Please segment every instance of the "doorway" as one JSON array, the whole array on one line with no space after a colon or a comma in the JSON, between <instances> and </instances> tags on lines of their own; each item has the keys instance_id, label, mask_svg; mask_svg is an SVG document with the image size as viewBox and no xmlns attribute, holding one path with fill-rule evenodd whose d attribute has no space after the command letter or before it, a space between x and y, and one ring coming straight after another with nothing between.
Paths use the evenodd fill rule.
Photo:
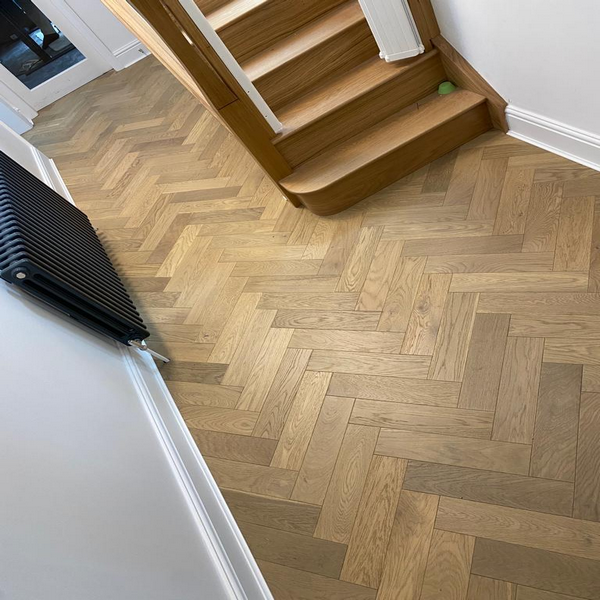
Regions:
<instances>
[{"instance_id":1,"label":"doorway","mask_svg":"<svg viewBox=\"0 0 600 600\"><path fill-rule=\"evenodd\" d=\"M0 81L19 97L23 103L35 110L42 108L111 69L109 65L86 39L84 28L78 29L65 7L61 7L65 0L0 0Z\"/></svg>"}]
</instances>

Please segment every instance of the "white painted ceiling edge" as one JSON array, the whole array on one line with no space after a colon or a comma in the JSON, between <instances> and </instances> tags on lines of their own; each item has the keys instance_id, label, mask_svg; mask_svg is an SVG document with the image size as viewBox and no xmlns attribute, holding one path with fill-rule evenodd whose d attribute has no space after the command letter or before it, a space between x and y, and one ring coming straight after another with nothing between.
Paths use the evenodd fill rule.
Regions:
<instances>
[{"instance_id":1,"label":"white painted ceiling edge","mask_svg":"<svg viewBox=\"0 0 600 600\"><path fill-rule=\"evenodd\" d=\"M600 52L600 3L596 0L579 0L572 2L537 0L432 0L442 34L457 50L509 103L508 117L511 134L596 169L600 169L600 82L598 63Z\"/></svg>"},{"instance_id":2,"label":"white painted ceiling edge","mask_svg":"<svg viewBox=\"0 0 600 600\"><path fill-rule=\"evenodd\" d=\"M158 371L149 356L117 344L49 310L0 280L0 449L0 480L3 484L0 499L0 597L15 600L183 600L273 600L243 538ZM52 162L0 122L0 148L68 199L68 192Z\"/></svg>"}]
</instances>

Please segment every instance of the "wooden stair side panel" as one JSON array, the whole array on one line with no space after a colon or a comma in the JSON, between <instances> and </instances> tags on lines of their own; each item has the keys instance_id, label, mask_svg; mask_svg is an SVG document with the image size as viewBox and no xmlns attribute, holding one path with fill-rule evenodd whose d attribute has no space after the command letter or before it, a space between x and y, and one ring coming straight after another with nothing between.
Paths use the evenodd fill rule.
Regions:
<instances>
[{"instance_id":1,"label":"wooden stair side panel","mask_svg":"<svg viewBox=\"0 0 600 600\"><path fill-rule=\"evenodd\" d=\"M494 127L507 133L509 128L506 118L506 111L507 103L496 91L456 50L443 36L439 35L432 40L435 47L440 51L443 63L449 79L459 86L480 94L487 98L490 113Z\"/></svg>"},{"instance_id":2,"label":"wooden stair side panel","mask_svg":"<svg viewBox=\"0 0 600 600\"><path fill-rule=\"evenodd\" d=\"M225 44L238 61L242 63L293 33L302 26L319 17L329 10L341 4L345 0L305 0L301 2L286 0L234 0L226 5L209 15L209 20Z\"/></svg>"},{"instance_id":3,"label":"wooden stair side panel","mask_svg":"<svg viewBox=\"0 0 600 600\"><path fill-rule=\"evenodd\" d=\"M413 104L436 90L438 86L446 77L438 52L434 51L416 58L392 65L375 58L367 64L336 80L284 110L279 115L285 128L297 121L298 126L274 139L275 145L292 167L296 167L329 147L346 140ZM308 112L306 116L296 114L303 111Z\"/></svg>"},{"instance_id":4,"label":"wooden stair side panel","mask_svg":"<svg viewBox=\"0 0 600 600\"><path fill-rule=\"evenodd\" d=\"M378 53L378 48L360 6L356 0L351 0L338 8L328 12L322 17L308 24L289 37L276 44L253 58L242 66L268 104L277 112L281 107L321 84L334 74L353 68Z\"/></svg>"},{"instance_id":5,"label":"wooden stair side panel","mask_svg":"<svg viewBox=\"0 0 600 600\"><path fill-rule=\"evenodd\" d=\"M345 209L489 130L492 126L487 105L483 97L460 90L452 94L458 96L450 102L458 107L449 115L436 119L435 114L442 102L448 102L449 96L442 97L427 104L430 108L421 115L411 114L404 118L392 117L363 135L351 139L340 146L322 154L305 163L292 174L279 182L288 195L294 197L313 213L322 216L332 215ZM401 140L403 129L415 129L408 139ZM382 146L385 139L390 147L378 153L372 150ZM418 121L418 125L411 125L410 120Z\"/></svg>"}]
</instances>

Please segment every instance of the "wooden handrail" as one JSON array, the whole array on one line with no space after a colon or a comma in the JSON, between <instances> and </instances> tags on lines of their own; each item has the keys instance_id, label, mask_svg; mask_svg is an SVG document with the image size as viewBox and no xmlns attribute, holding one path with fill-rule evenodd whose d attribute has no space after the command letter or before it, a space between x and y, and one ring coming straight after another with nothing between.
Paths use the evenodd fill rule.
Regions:
<instances>
[{"instance_id":1,"label":"wooden handrail","mask_svg":"<svg viewBox=\"0 0 600 600\"><path fill-rule=\"evenodd\" d=\"M292 169L271 141L275 133L249 96L178 0L102 0L105 4L195 96L200 101L228 128L249 151L275 183L291 173Z\"/></svg>"}]
</instances>

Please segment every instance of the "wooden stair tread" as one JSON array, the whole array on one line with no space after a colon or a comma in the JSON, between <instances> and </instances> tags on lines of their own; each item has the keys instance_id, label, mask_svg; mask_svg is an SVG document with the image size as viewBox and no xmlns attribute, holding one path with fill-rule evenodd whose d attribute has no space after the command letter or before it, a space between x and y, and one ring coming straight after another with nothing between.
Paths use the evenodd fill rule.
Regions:
<instances>
[{"instance_id":1,"label":"wooden stair tread","mask_svg":"<svg viewBox=\"0 0 600 600\"><path fill-rule=\"evenodd\" d=\"M385 83L403 75L412 69L417 68L428 59L431 55L422 55L416 58L394 63L388 63L378 57L374 57L351 70L335 78L284 107L278 112L278 116L284 127L283 131L275 138L275 142L285 139L309 124L322 117L335 111L366 94Z\"/></svg>"},{"instance_id":2,"label":"wooden stair tread","mask_svg":"<svg viewBox=\"0 0 600 600\"><path fill-rule=\"evenodd\" d=\"M217 32L237 21L245 15L255 10L263 5L268 4L269 0L232 0L206 15L211 25Z\"/></svg>"},{"instance_id":3,"label":"wooden stair tread","mask_svg":"<svg viewBox=\"0 0 600 600\"><path fill-rule=\"evenodd\" d=\"M241 66L253 82L273 71L294 60L314 47L339 34L365 19L364 14L356 0L352 0L328 12L321 17L309 23L290 36L282 40L266 50L253 57Z\"/></svg>"},{"instance_id":4,"label":"wooden stair tread","mask_svg":"<svg viewBox=\"0 0 600 600\"><path fill-rule=\"evenodd\" d=\"M464 90L458 90L450 95L438 97L422 106L415 108L411 111L393 115L369 129L326 151L299 166L292 174L280 181L281 185L291 193L304 194L319 191L414 140L438 126L486 102L486 97Z\"/></svg>"}]
</instances>

